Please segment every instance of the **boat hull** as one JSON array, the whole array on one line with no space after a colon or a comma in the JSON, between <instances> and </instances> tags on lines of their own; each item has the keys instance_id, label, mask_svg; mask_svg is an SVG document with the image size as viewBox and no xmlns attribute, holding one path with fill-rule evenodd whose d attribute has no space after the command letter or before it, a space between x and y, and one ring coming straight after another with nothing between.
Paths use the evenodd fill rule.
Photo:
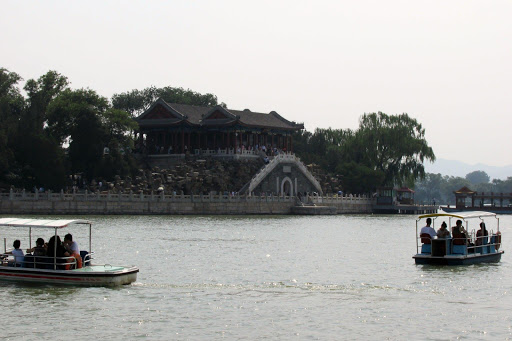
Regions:
<instances>
[{"instance_id":1,"label":"boat hull","mask_svg":"<svg viewBox=\"0 0 512 341\"><path fill-rule=\"evenodd\" d=\"M60 284L64 285L87 286L117 286L129 284L137 280L138 267L114 267L93 265L82 269L72 270L63 270L37 269L3 266L0 267L0 280L5 281L9 281L31 283Z\"/></svg>"},{"instance_id":2,"label":"boat hull","mask_svg":"<svg viewBox=\"0 0 512 341\"><path fill-rule=\"evenodd\" d=\"M501 255L505 252L501 251L496 253L484 254L479 254L457 255L450 255L438 257L433 256L429 255L419 254L413 256L416 264L441 265L468 265L484 263L495 263L501 261Z\"/></svg>"}]
</instances>

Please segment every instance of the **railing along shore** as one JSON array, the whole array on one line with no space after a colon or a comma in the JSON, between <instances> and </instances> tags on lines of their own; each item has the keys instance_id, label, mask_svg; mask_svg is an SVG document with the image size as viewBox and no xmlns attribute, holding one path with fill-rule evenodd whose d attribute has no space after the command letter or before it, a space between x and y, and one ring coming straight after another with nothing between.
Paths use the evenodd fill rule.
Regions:
<instances>
[{"instance_id":1,"label":"railing along shore","mask_svg":"<svg viewBox=\"0 0 512 341\"><path fill-rule=\"evenodd\" d=\"M296 197L292 196L270 194L266 195L225 195L213 194L199 195L165 194L164 192L147 194L139 193L129 193L91 192L86 191L77 193L52 192L50 191L43 193L31 193L24 191L17 192L13 191L9 193L4 193L0 194L0 200L11 201L98 201L114 202L116 201L131 202L216 202L235 202L239 201L248 202L287 202L294 201ZM341 196L334 194L320 196L312 195L304 196L303 201L318 204L326 204L330 203L335 204L345 202L363 201L366 202L371 199L363 195L349 195Z\"/></svg>"}]
</instances>

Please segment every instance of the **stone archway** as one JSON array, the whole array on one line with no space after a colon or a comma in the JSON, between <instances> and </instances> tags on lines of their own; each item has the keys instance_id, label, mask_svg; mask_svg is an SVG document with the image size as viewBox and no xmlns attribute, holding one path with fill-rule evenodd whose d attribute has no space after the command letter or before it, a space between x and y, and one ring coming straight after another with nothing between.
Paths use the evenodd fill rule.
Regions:
<instances>
[{"instance_id":1,"label":"stone archway","mask_svg":"<svg viewBox=\"0 0 512 341\"><path fill-rule=\"evenodd\" d=\"M281 193L279 194L283 194L287 196L293 196L294 194L293 185L292 181L289 177L285 177L281 183Z\"/></svg>"}]
</instances>

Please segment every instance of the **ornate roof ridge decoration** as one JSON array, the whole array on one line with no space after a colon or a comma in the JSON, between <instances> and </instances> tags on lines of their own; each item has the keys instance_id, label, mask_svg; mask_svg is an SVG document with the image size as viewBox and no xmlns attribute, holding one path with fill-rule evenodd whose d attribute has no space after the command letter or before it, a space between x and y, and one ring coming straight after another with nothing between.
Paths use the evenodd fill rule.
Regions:
<instances>
[{"instance_id":1,"label":"ornate roof ridge decoration","mask_svg":"<svg viewBox=\"0 0 512 341\"><path fill-rule=\"evenodd\" d=\"M477 192L473 191L466 186L463 187L456 191L453 192L456 194L473 194Z\"/></svg>"},{"instance_id":2,"label":"ornate roof ridge decoration","mask_svg":"<svg viewBox=\"0 0 512 341\"><path fill-rule=\"evenodd\" d=\"M407 187L400 187L402 188L398 188L397 191L398 192L406 192L415 193L415 191Z\"/></svg>"},{"instance_id":3,"label":"ornate roof ridge decoration","mask_svg":"<svg viewBox=\"0 0 512 341\"><path fill-rule=\"evenodd\" d=\"M275 111L272 111L268 114L275 117L285 123L294 126L299 126L303 128L304 128L304 125L299 123L299 124L294 121L290 121L286 119L280 115Z\"/></svg>"},{"instance_id":4,"label":"ornate roof ridge decoration","mask_svg":"<svg viewBox=\"0 0 512 341\"><path fill-rule=\"evenodd\" d=\"M176 116L178 116L176 118L183 120L187 119L187 116L182 114L182 113L177 110L170 105L164 100L162 98L158 98L151 106L134 120L139 121L145 118L157 105L161 105L172 113Z\"/></svg>"},{"instance_id":5,"label":"ornate roof ridge decoration","mask_svg":"<svg viewBox=\"0 0 512 341\"><path fill-rule=\"evenodd\" d=\"M233 119L231 120L235 121L239 120L240 116L234 114L229 111L229 109L225 108L220 105L215 105L217 106L211 107L211 108L204 116L201 120L201 123L205 120L209 118L209 116L213 115L215 112L220 111L225 115L226 115L228 119Z\"/></svg>"}]
</instances>

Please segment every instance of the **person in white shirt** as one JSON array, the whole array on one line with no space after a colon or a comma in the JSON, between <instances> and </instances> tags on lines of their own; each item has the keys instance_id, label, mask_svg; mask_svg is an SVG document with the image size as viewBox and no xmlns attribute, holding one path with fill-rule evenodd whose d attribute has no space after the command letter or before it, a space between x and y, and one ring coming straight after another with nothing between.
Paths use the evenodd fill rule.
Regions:
<instances>
[{"instance_id":1,"label":"person in white shirt","mask_svg":"<svg viewBox=\"0 0 512 341\"><path fill-rule=\"evenodd\" d=\"M79 247L76 241L73 241L72 235L68 233L64 237L64 244L63 242L64 247L70 255L74 258L75 258L77 268L82 268L82 260Z\"/></svg>"},{"instance_id":2,"label":"person in white shirt","mask_svg":"<svg viewBox=\"0 0 512 341\"><path fill-rule=\"evenodd\" d=\"M65 235L64 240L64 245L67 251L71 254L75 254L75 253L79 255L80 254L80 250L78 245L76 241L73 241L72 235L68 233L68 234Z\"/></svg>"},{"instance_id":3,"label":"person in white shirt","mask_svg":"<svg viewBox=\"0 0 512 341\"><path fill-rule=\"evenodd\" d=\"M10 255L14 256L14 261L9 261L9 264L11 264L15 266L22 266L24 259L24 255L23 251L20 247L21 245L20 240L15 240L13 243L14 250L5 253L6 255Z\"/></svg>"},{"instance_id":4,"label":"person in white shirt","mask_svg":"<svg viewBox=\"0 0 512 341\"><path fill-rule=\"evenodd\" d=\"M432 222L431 218L427 218L426 222L426 226L423 227L420 232L420 236L422 234L429 234L432 240L433 239L437 236L435 229L430 226Z\"/></svg>"}]
</instances>

